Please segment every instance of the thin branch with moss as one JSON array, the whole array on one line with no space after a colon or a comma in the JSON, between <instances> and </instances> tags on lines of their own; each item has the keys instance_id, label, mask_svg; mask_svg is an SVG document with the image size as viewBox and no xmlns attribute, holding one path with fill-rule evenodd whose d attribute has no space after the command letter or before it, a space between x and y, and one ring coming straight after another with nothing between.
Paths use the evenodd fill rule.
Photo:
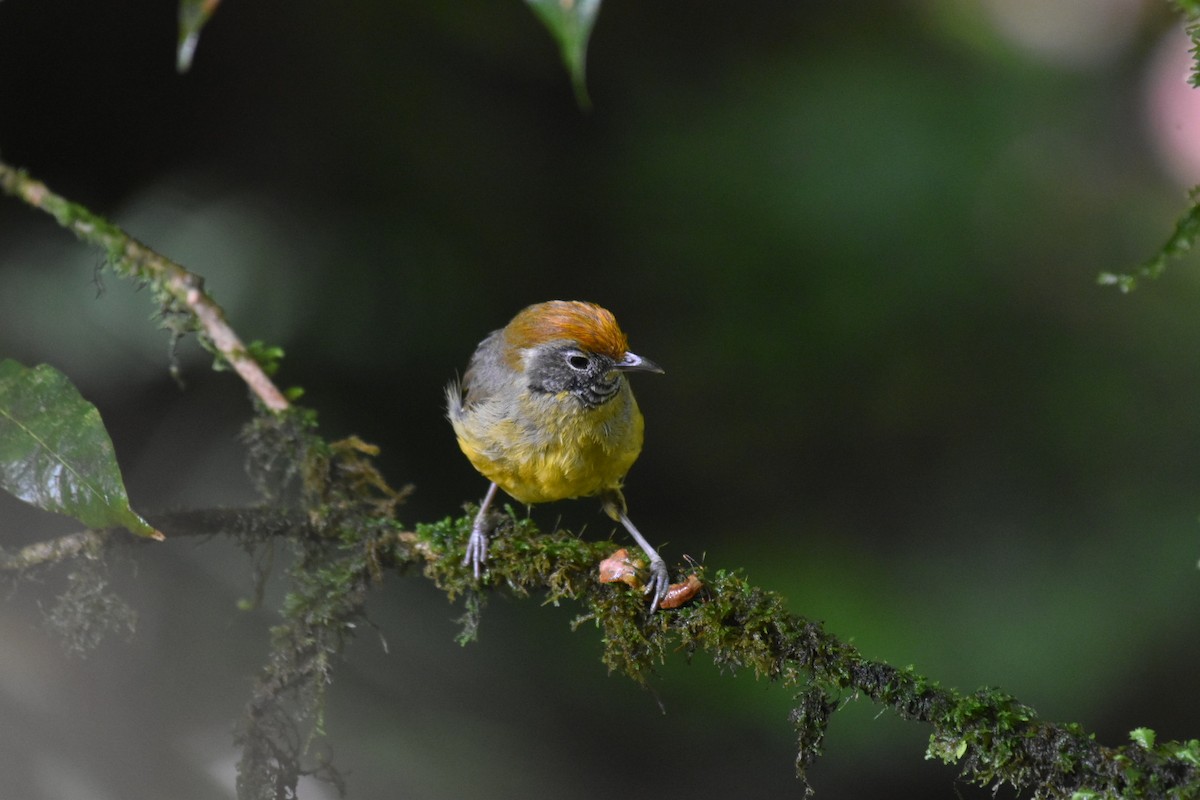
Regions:
<instances>
[{"instance_id":1,"label":"thin branch with moss","mask_svg":"<svg viewBox=\"0 0 1200 800\"><path fill-rule=\"evenodd\" d=\"M1123 293L1128 293L1136 289L1140 280L1154 280L1162 275L1171 261L1178 259L1192 250L1200 236L1200 185L1189 191L1190 206L1178 218L1173 232L1155 254L1129 273L1102 272L1098 277L1098 284L1105 286L1115 286ZM1200 0L1169 0L1184 20L1186 33L1192 44L1191 52L1192 58L1189 81L1193 87L1200 87Z\"/></svg>"},{"instance_id":2,"label":"thin branch with moss","mask_svg":"<svg viewBox=\"0 0 1200 800\"><path fill-rule=\"evenodd\" d=\"M80 205L69 201L49 190L48 186L0 160L0 189L33 207L52 215L61 226L71 231L80 239L104 250L112 268L124 277L148 282L163 308L165 319L174 320L173 312L184 311L186 316L203 335L202 340L236 371L267 409L277 413L286 410L290 403L272 381L263 366L226 321L222 310L204 290L203 278L149 248L116 226ZM176 333L186 332L176 328Z\"/></svg>"},{"instance_id":3,"label":"thin branch with moss","mask_svg":"<svg viewBox=\"0 0 1200 800\"><path fill-rule=\"evenodd\" d=\"M1188 194L1192 205L1178 219L1172 233L1156 254L1130 273L1101 273L1098 279L1098 284L1106 286L1115 286L1123 293L1127 293L1137 288L1139 280L1153 280L1159 278L1172 260L1176 260L1191 252L1200 236L1200 187L1196 187Z\"/></svg>"},{"instance_id":4,"label":"thin branch with moss","mask_svg":"<svg viewBox=\"0 0 1200 800\"><path fill-rule=\"evenodd\" d=\"M13 571L20 571L73 559L86 552L98 550L105 546L108 536L108 531L83 530L71 533L52 539L33 543L13 552L0 551L0 570Z\"/></svg>"}]
</instances>

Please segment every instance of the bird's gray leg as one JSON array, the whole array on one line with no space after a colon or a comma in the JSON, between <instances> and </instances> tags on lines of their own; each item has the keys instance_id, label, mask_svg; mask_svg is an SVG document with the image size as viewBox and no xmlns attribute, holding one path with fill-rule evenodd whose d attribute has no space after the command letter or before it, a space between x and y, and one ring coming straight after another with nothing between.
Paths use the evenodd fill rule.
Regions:
<instances>
[{"instance_id":1,"label":"bird's gray leg","mask_svg":"<svg viewBox=\"0 0 1200 800\"><path fill-rule=\"evenodd\" d=\"M624 511L618 508L616 512L619 520L649 559L650 578L645 587L644 593L652 596L650 612L654 612L667 592L670 582L665 562L637 529Z\"/></svg>"}]
</instances>

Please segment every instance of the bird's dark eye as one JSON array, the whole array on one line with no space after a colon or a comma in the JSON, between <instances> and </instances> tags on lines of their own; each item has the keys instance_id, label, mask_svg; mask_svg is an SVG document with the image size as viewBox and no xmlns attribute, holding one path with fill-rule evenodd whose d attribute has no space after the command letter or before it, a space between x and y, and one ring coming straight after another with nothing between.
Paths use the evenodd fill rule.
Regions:
<instances>
[{"instance_id":1,"label":"bird's dark eye","mask_svg":"<svg viewBox=\"0 0 1200 800\"><path fill-rule=\"evenodd\" d=\"M586 370L590 365L590 359L585 355L578 353L573 353L568 355L566 361L571 368L581 371Z\"/></svg>"}]
</instances>

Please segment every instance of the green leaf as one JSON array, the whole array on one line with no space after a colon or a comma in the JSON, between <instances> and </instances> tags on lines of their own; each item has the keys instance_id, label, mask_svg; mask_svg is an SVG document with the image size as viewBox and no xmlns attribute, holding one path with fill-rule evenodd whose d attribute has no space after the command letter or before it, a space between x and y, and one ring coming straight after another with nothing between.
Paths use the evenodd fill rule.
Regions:
<instances>
[{"instance_id":1,"label":"green leaf","mask_svg":"<svg viewBox=\"0 0 1200 800\"><path fill-rule=\"evenodd\" d=\"M585 67L587 46L590 35L600 8L600 0L526 0L527 4L549 29L559 44L564 63L571 77L578 103L585 108L591 107L586 88Z\"/></svg>"},{"instance_id":2,"label":"green leaf","mask_svg":"<svg viewBox=\"0 0 1200 800\"><path fill-rule=\"evenodd\" d=\"M1129 735L1131 740L1146 749L1151 749L1154 747L1156 735L1154 730L1144 727L1140 727L1131 731Z\"/></svg>"},{"instance_id":3,"label":"green leaf","mask_svg":"<svg viewBox=\"0 0 1200 800\"><path fill-rule=\"evenodd\" d=\"M161 540L165 537L131 509L110 440L96 408L85 400L63 374L46 364L30 369L11 359L0 360L0 487L33 506L71 516L90 528L124 527L136 534Z\"/></svg>"},{"instance_id":4,"label":"green leaf","mask_svg":"<svg viewBox=\"0 0 1200 800\"><path fill-rule=\"evenodd\" d=\"M1162 747L1169 756L1186 762L1194 766L1200 766L1200 740L1192 739L1184 743L1176 742L1168 742Z\"/></svg>"},{"instance_id":5,"label":"green leaf","mask_svg":"<svg viewBox=\"0 0 1200 800\"><path fill-rule=\"evenodd\" d=\"M221 0L180 0L179 11L179 36L177 48L177 68L180 73L187 72L190 68L201 30L211 17Z\"/></svg>"}]
</instances>

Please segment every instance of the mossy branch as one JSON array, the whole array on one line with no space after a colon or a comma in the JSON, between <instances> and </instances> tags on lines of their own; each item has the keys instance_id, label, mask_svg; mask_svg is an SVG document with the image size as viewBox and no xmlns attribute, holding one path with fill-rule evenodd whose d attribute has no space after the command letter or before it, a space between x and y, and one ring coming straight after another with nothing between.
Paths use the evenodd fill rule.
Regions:
<instances>
[{"instance_id":1,"label":"mossy branch","mask_svg":"<svg viewBox=\"0 0 1200 800\"><path fill-rule=\"evenodd\" d=\"M870 660L816 622L790 612L781 596L751 584L739 571L696 567L704 588L684 607L648 614L643 594L624 585L597 582L597 563L617 546L610 542L586 542L565 531L540 532L532 522L509 513L493 531L488 570L479 582L461 563L472 515L406 529L396 517L407 491L392 489L374 466L375 448L354 437L332 444L318 436L313 413L291 406L227 324L197 277L81 207L53 194L42 184L0 162L0 188L53 216L84 240L103 248L119 274L151 283L165 310L185 321L172 332L194 329L244 378L265 409L245 429L249 471L267 501L265 508L152 518L170 539L191 533L232 535L256 558L280 542L291 548L290 585L279 623L271 630L273 650L257 682L236 738L244 750L237 779L241 799L294 797L299 776L316 775L342 785L337 772L312 747L322 732L325 694L344 644L366 620L364 601L386 571L407 572L416 566L452 599L465 598L464 640L474 635L487 591L581 604L575 628L591 622L602 632L604 665L644 685L670 652L704 653L728 673L746 670L796 689L796 705L790 716L798 744L796 767L801 779L821 750L828 721L845 700L864 697L932 730L926 756L957 765L965 779L983 785L1009 784L1038 798L1151 798L1200 796L1200 741L1155 743L1152 730L1138 728L1130 745L1103 747L1078 726L1050 723L1007 694L990 688L967 694L941 686L914 671ZM0 556L0 565L16 573L58 562L86 561L89 566L74 571L61 616L85 645L107 630L125 631L133 623L127 608L106 591L103 552L127 538L87 530ZM93 613L105 624L89 625Z\"/></svg>"},{"instance_id":2,"label":"mossy branch","mask_svg":"<svg viewBox=\"0 0 1200 800\"><path fill-rule=\"evenodd\" d=\"M1101 273L1098 277L1098 284L1105 286L1116 286L1122 293L1127 293L1137 288L1139 280L1154 280L1162 275L1171 261L1176 260L1191 252L1200 236L1200 187L1196 187L1188 194L1191 205L1177 220L1174 230L1156 254L1139 266L1132 273Z\"/></svg>"},{"instance_id":3,"label":"mossy branch","mask_svg":"<svg viewBox=\"0 0 1200 800\"><path fill-rule=\"evenodd\" d=\"M790 716L798 740L797 771L801 778L820 754L828 720L847 698L865 697L907 720L928 724L932 730L926 756L959 766L962 778L985 786L1008 784L1037 798L1125 798L1188 797L1200 791L1200 742L1154 744L1152 734L1123 747L1104 747L1077 725L1048 723L1008 694L990 688L967 694L943 687L912 670L870 660L816 622L790 612L781 596L753 585L738 571L695 567L705 587L686 607L649 615L641 593L620 584L599 584L595 566L618 545L580 540L568 531L540 532L532 521L509 513L495 528L487 573L479 584L460 562L473 517L469 514L405 531L393 521L375 517L368 529L323 530L300 517L250 509L214 514L190 528L176 528L176 533L212 534L227 522L254 547L282 537L298 553L282 623L273 629L274 652L257 685L237 737L244 751L239 780L240 797L273 797L304 775L318 774L339 783L338 775L324 759L310 765L313 737L321 731L324 696L339 653L364 617L366 595L385 571L406 572L416 565L450 597L477 600L496 590L520 598L542 596L548 602L581 604L574 626L595 625L602 633L605 666L645 685L670 652L706 653L717 667L731 674L746 671L797 690L796 705ZM463 625L472 629L479 621L471 617ZM155 520L171 531L169 520Z\"/></svg>"},{"instance_id":4,"label":"mossy branch","mask_svg":"<svg viewBox=\"0 0 1200 800\"><path fill-rule=\"evenodd\" d=\"M1193 60L1190 72L1190 82L1193 87L1200 87L1200 3L1195 0L1169 0L1175 9L1185 21L1185 30L1192 43L1192 50Z\"/></svg>"},{"instance_id":5,"label":"mossy branch","mask_svg":"<svg viewBox=\"0 0 1200 800\"><path fill-rule=\"evenodd\" d=\"M1128 293L1136 289L1140 280L1153 280L1159 278L1166 270L1169 263L1192 251L1200 234L1200 186L1195 186L1189 193L1189 207L1178 217L1174 230L1157 252L1129 273L1102 272L1098 277L1098 284L1105 286L1115 286L1123 293ZM1200 87L1200 2L1196 0L1171 0L1171 4L1184 19L1186 32L1192 44L1191 50L1192 58L1189 81L1193 87Z\"/></svg>"},{"instance_id":6,"label":"mossy branch","mask_svg":"<svg viewBox=\"0 0 1200 800\"><path fill-rule=\"evenodd\" d=\"M575 624L591 621L603 632L604 664L644 684L669 652L706 653L720 669L732 672L744 670L797 689L797 705L790 716L798 736L797 770L800 777L820 753L826 725L843 698L866 697L906 719L932 726L927 756L958 766L964 779L983 785L1008 784L1037 798L1138 798L1195 796L1200 790L1200 741L1154 745L1141 739L1123 747L1104 747L1077 725L1062 725L1039 719L1034 710L999 690L985 689L968 694L942 687L913 670L867 659L852 645L827 632L820 623L789 612L783 597L755 586L738 571L700 569L704 590L686 607L648 615L642 595L619 584L598 584L595 564L616 546L612 542L586 543L567 532L539 533L530 521L510 517L493 541L484 585L520 596L546 593L552 601L577 600L586 608ZM458 563L473 518L466 516L416 528L417 541L428 550L425 572L452 596L478 591L470 573Z\"/></svg>"}]
</instances>

